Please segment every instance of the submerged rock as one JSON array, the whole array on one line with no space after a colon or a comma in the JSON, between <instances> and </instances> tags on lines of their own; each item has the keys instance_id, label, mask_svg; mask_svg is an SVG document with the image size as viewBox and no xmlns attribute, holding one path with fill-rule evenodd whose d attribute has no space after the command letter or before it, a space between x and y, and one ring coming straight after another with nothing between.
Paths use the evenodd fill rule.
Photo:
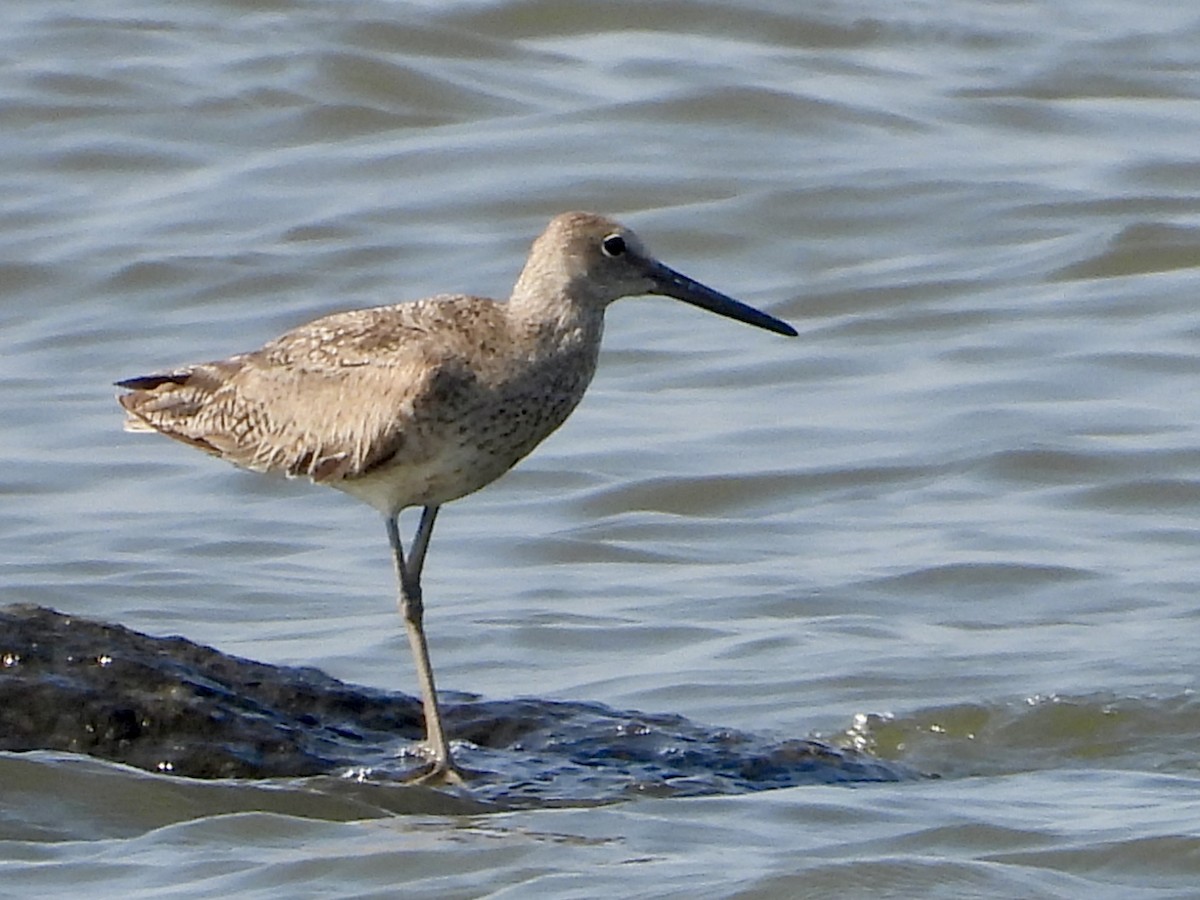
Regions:
<instances>
[{"instance_id":1,"label":"submerged rock","mask_svg":"<svg viewBox=\"0 0 1200 900\"><path fill-rule=\"evenodd\" d=\"M221 653L179 637L157 637L31 605L0 607L0 751L55 750L77 752L154 771L200 778L268 778L340 775L375 782L397 782L418 763L411 745L423 736L420 702L409 696L343 683L313 668L273 666ZM804 784L907 779L915 773L871 756L808 739L772 740L736 731L704 727L677 716L613 710L600 704L536 700L487 701L449 693L444 702L448 727L463 765L487 773L470 787L473 795L506 803L599 802L646 792L671 796L745 792Z\"/></svg>"}]
</instances>

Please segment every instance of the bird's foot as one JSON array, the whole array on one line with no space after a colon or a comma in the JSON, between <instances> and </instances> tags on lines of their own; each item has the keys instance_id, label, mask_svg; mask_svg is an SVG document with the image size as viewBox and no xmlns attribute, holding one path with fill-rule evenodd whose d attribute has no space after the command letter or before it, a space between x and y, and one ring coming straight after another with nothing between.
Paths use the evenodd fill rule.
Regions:
<instances>
[{"instance_id":1,"label":"bird's foot","mask_svg":"<svg viewBox=\"0 0 1200 900\"><path fill-rule=\"evenodd\" d=\"M409 753L418 756L422 756L428 761L406 774L403 779L405 784L437 787L463 787L482 773L459 767L445 742L436 748L428 743L422 742L412 747Z\"/></svg>"},{"instance_id":2,"label":"bird's foot","mask_svg":"<svg viewBox=\"0 0 1200 900\"><path fill-rule=\"evenodd\" d=\"M435 760L415 770L404 778L405 784L435 787L459 787L466 786L469 780L479 774L459 767L451 760Z\"/></svg>"}]
</instances>

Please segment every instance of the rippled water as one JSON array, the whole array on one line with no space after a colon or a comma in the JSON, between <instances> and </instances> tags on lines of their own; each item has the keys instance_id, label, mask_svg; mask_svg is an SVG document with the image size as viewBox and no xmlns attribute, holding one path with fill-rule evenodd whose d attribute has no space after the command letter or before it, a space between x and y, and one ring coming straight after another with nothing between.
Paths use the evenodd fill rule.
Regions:
<instances>
[{"instance_id":1,"label":"rippled water","mask_svg":"<svg viewBox=\"0 0 1200 900\"><path fill-rule=\"evenodd\" d=\"M805 787L730 798L635 800L607 807L464 816L436 797L406 815L369 786L339 799L297 783L187 782L60 754L0 755L0 890L146 895L542 895L1187 897L1200 877L1200 717L1196 697L1200 405L1195 275L1200 262L1200 14L1185 4L888 3L672 2L658 4L274 2L76 4L55 0L6 8L0 87L0 473L3 598L41 604L381 687L415 689L395 609L383 528L370 511L335 493L246 475L166 441L121 433L111 380L247 349L321 312L454 290L504 295L544 221L563 208L592 208L627 220L670 265L797 324L802 338L788 342L661 299L625 300L611 310L599 377L574 418L509 477L444 511L427 570L428 624L442 686L484 695L592 701L771 734L839 740L943 777L900 785Z\"/></svg>"}]
</instances>

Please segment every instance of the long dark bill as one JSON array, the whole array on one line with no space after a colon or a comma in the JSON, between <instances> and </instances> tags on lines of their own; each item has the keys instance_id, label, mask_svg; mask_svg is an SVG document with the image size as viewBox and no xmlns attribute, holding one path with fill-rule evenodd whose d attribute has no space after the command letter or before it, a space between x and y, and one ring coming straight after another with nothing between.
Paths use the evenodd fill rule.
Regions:
<instances>
[{"instance_id":1,"label":"long dark bill","mask_svg":"<svg viewBox=\"0 0 1200 900\"><path fill-rule=\"evenodd\" d=\"M770 315L709 288L656 261L648 261L647 274L655 286L652 292L675 298L709 311L782 335L794 337L799 333L792 326Z\"/></svg>"}]
</instances>

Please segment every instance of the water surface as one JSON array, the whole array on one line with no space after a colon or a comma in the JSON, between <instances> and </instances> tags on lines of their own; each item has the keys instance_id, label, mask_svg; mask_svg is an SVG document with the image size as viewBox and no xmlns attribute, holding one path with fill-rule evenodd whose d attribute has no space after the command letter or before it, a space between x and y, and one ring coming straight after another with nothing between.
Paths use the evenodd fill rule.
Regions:
<instances>
[{"instance_id":1,"label":"water surface","mask_svg":"<svg viewBox=\"0 0 1200 900\"><path fill-rule=\"evenodd\" d=\"M504 296L535 233L562 209L593 208L629 222L671 266L797 324L802 336L789 342L660 298L622 301L611 310L599 376L572 420L507 478L444 511L427 570L428 626L442 686L500 700L526 696L643 709L766 734L839 740L943 777L901 785L801 787L740 797L632 800L614 806L469 817L441 807L403 816L370 793L336 801L287 783L193 783L54 754L0 757L0 891L198 896L544 895L1186 897L1200 878L1196 682L1200 445L1195 272L1200 264L1200 13L1131 2L897 4L857 0L806 7L768 0L652 4L309 2L129 2L100 9L52 0L8 10L0 86L0 383L3 600L33 602L385 689L415 689L395 609L383 529L372 512L335 493L244 474L167 441L121 433L112 380L244 350L323 312L458 290Z\"/></svg>"}]
</instances>

